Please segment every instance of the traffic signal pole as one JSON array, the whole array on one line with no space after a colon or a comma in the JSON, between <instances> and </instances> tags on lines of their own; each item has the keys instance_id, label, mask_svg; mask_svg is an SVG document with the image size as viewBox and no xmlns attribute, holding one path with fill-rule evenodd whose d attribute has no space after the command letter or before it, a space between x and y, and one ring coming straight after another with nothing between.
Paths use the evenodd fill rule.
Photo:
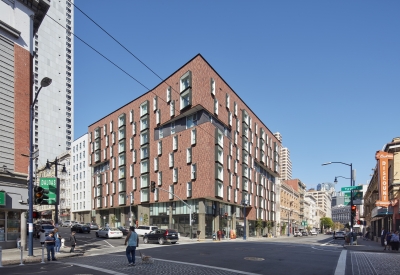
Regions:
<instances>
[{"instance_id":1,"label":"traffic signal pole","mask_svg":"<svg viewBox=\"0 0 400 275\"><path fill-rule=\"evenodd\" d=\"M350 223L351 232L353 232L354 219L352 215L353 199L353 191L351 188L350 195L351 199L350 200L351 207L350 208L351 214L350 219L351 225ZM352 163L350 164L351 176L350 178L351 182L351 186L354 186L353 178L353 174Z\"/></svg>"}]
</instances>

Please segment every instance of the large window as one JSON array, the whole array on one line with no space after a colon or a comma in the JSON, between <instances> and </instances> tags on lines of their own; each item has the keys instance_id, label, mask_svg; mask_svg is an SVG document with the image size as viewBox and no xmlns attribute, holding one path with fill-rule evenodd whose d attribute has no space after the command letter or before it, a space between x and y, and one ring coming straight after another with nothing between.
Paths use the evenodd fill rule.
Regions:
<instances>
[{"instance_id":1,"label":"large window","mask_svg":"<svg viewBox=\"0 0 400 275\"><path fill-rule=\"evenodd\" d=\"M195 112L194 114L186 117L186 128L188 129L195 126L196 124L197 126L197 115Z\"/></svg>"},{"instance_id":2,"label":"large window","mask_svg":"<svg viewBox=\"0 0 400 275\"><path fill-rule=\"evenodd\" d=\"M141 104L140 109L140 116L143 116L148 114L148 104L149 106L147 99L145 102Z\"/></svg>"},{"instance_id":3,"label":"large window","mask_svg":"<svg viewBox=\"0 0 400 275\"><path fill-rule=\"evenodd\" d=\"M141 159L144 159L149 157L149 150L148 145L141 147Z\"/></svg>"},{"instance_id":4,"label":"large window","mask_svg":"<svg viewBox=\"0 0 400 275\"><path fill-rule=\"evenodd\" d=\"M188 71L181 77L180 82L180 91L181 93L190 87L191 87L192 83L192 76L191 71Z\"/></svg>"},{"instance_id":5,"label":"large window","mask_svg":"<svg viewBox=\"0 0 400 275\"><path fill-rule=\"evenodd\" d=\"M191 105L192 103L192 91L191 89L187 89L185 92L181 93L180 98L180 108L181 110Z\"/></svg>"},{"instance_id":6,"label":"large window","mask_svg":"<svg viewBox=\"0 0 400 275\"><path fill-rule=\"evenodd\" d=\"M149 164L148 166L148 160L144 160L146 161L142 161L141 164L141 173L145 173L149 172L149 166L148 168Z\"/></svg>"}]
</instances>

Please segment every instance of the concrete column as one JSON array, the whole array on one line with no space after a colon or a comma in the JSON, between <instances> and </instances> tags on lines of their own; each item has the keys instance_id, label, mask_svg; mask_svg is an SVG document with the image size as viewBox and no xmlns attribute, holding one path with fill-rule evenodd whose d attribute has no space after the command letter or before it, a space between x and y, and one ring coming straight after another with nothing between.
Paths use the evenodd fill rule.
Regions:
<instances>
[{"instance_id":1,"label":"concrete column","mask_svg":"<svg viewBox=\"0 0 400 275\"><path fill-rule=\"evenodd\" d=\"M21 239L21 246L22 246L26 249L24 250L28 250L27 243L27 233L26 235L27 229L27 221L26 217L27 213L26 211L21 211L21 226L20 224L21 232L20 231Z\"/></svg>"},{"instance_id":2,"label":"concrete column","mask_svg":"<svg viewBox=\"0 0 400 275\"><path fill-rule=\"evenodd\" d=\"M169 228L173 228L172 223L173 225L173 219L172 215L173 217L172 210L172 205L170 205L169 208Z\"/></svg>"},{"instance_id":3,"label":"concrete column","mask_svg":"<svg viewBox=\"0 0 400 275\"><path fill-rule=\"evenodd\" d=\"M198 230L202 231L201 232L200 235L200 239L204 239L205 237L205 229L206 225L205 220L206 211L205 202L204 200L199 200L198 203L198 224Z\"/></svg>"}]
</instances>

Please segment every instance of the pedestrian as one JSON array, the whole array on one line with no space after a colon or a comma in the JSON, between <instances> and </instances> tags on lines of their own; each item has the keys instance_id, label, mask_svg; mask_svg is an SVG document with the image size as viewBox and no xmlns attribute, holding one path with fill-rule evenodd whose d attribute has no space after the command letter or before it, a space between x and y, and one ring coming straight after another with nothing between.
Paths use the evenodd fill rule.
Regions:
<instances>
[{"instance_id":1,"label":"pedestrian","mask_svg":"<svg viewBox=\"0 0 400 275\"><path fill-rule=\"evenodd\" d=\"M40 230L39 234L37 235L39 235L39 239L42 246L44 246L46 237L45 234L45 230L41 229L43 230Z\"/></svg>"},{"instance_id":2,"label":"pedestrian","mask_svg":"<svg viewBox=\"0 0 400 275\"><path fill-rule=\"evenodd\" d=\"M222 233L220 229L219 229L217 233L218 242L219 241L221 241L221 237Z\"/></svg>"},{"instance_id":3,"label":"pedestrian","mask_svg":"<svg viewBox=\"0 0 400 275\"><path fill-rule=\"evenodd\" d=\"M386 235L384 242L384 250L386 250L387 248L388 251L391 250L391 244L392 232L388 232Z\"/></svg>"},{"instance_id":4,"label":"pedestrian","mask_svg":"<svg viewBox=\"0 0 400 275\"><path fill-rule=\"evenodd\" d=\"M135 227L131 225L130 230L125 240L125 245L127 245L126 250L126 255L129 263L127 264L130 266L135 266L135 252L137 247L139 247L139 239L138 235L135 231Z\"/></svg>"},{"instance_id":5,"label":"pedestrian","mask_svg":"<svg viewBox=\"0 0 400 275\"><path fill-rule=\"evenodd\" d=\"M69 242L70 240L71 250L70 248L70 253L74 252L74 250L76 246L77 243L75 235L76 232L74 231L72 231L70 237Z\"/></svg>"},{"instance_id":6,"label":"pedestrian","mask_svg":"<svg viewBox=\"0 0 400 275\"><path fill-rule=\"evenodd\" d=\"M105 227L108 228L109 228L109 223L106 223Z\"/></svg>"},{"instance_id":7,"label":"pedestrian","mask_svg":"<svg viewBox=\"0 0 400 275\"><path fill-rule=\"evenodd\" d=\"M47 260L50 261L50 253L51 255L51 260L56 261L54 248L55 246L55 242L54 233L52 232L50 232L48 236L45 239L46 246L47 250Z\"/></svg>"},{"instance_id":8,"label":"pedestrian","mask_svg":"<svg viewBox=\"0 0 400 275\"><path fill-rule=\"evenodd\" d=\"M387 231L383 228L382 227L381 236L381 245L384 246L385 246L384 243L387 233Z\"/></svg>"},{"instance_id":9,"label":"pedestrian","mask_svg":"<svg viewBox=\"0 0 400 275\"><path fill-rule=\"evenodd\" d=\"M390 241L391 245L392 251L399 251L399 232L397 231L395 232L393 232L391 238L391 243Z\"/></svg>"},{"instance_id":10,"label":"pedestrian","mask_svg":"<svg viewBox=\"0 0 400 275\"><path fill-rule=\"evenodd\" d=\"M61 236L57 228L54 230L55 232L54 236L56 240L55 246L55 250L56 254L59 254L60 253L61 243Z\"/></svg>"},{"instance_id":11,"label":"pedestrian","mask_svg":"<svg viewBox=\"0 0 400 275\"><path fill-rule=\"evenodd\" d=\"M336 231L333 231L333 239L335 239Z\"/></svg>"}]
</instances>

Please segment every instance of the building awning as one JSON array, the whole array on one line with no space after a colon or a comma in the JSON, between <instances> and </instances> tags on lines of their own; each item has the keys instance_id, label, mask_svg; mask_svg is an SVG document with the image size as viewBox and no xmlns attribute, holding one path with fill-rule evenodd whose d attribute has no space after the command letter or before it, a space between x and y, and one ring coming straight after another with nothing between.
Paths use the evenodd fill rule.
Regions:
<instances>
[{"instance_id":1,"label":"building awning","mask_svg":"<svg viewBox=\"0 0 400 275\"><path fill-rule=\"evenodd\" d=\"M393 215L393 208L392 206L386 207L382 207L378 206L373 209L372 208L371 215L372 218L377 217L382 217L389 216Z\"/></svg>"}]
</instances>

